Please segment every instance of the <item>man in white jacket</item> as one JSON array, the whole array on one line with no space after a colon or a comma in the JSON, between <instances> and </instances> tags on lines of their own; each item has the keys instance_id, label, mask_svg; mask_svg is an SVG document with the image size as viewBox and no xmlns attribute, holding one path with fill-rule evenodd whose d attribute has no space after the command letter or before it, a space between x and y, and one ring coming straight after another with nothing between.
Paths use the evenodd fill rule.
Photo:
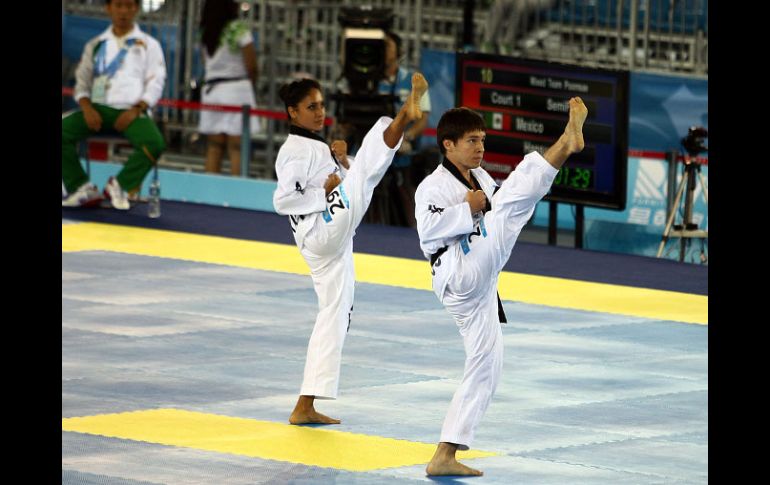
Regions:
<instances>
[{"instance_id":1,"label":"man in white jacket","mask_svg":"<svg viewBox=\"0 0 770 485\"><path fill-rule=\"evenodd\" d=\"M341 421L317 412L314 407L315 399L337 399L342 349L350 323L354 294L353 237L371 201L374 188L379 183L401 144L406 126L422 116L418 103L429 86L421 73L415 73L412 78L412 92L394 119L382 116L365 136L354 160L348 160L345 142L337 141L329 146L319 133L324 128L325 106L320 84L312 79L299 80L283 86L280 91L290 122L290 133L278 153L275 168L278 181L273 199L274 207L279 214L287 215L296 244L309 267L318 301L319 310L308 346L303 380L298 401L288 421L292 424L322 423L335 424Z\"/></svg>"},{"instance_id":2,"label":"man in white jacket","mask_svg":"<svg viewBox=\"0 0 770 485\"><path fill-rule=\"evenodd\" d=\"M518 235L533 213L536 204L549 190L557 172L570 155L584 149L582 127L588 111L580 98L576 97L569 100L569 118L564 133L543 155L530 152L499 187L488 173L480 166L484 152L485 130L483 119L468 108L451 109L442 116L437 128L437 141L445 160L419 184L415 197L415 213L421 249L431 263L433 291L454 319L464 340L466 359L463 379L453 398L444 422L438 447L426 470L429 475L483 475L478 471L456 461L456 450L467 450L472 442L476 428L487 408L496 389L502 369L503 352L500 322L505 320L496 289L499 273L509 258Z\"/></svg>"},{"instance_id":3,"label":"man in white jacket","mask_svg":"<svg viewBox=\"0 0 770 485\"><path fill-rule=\"evenodd\" d=\"M62 201L62 207L82 207L98 204L102 198L97 188L89 180L79 161L76 147L81 140L93 134L114 131L122 133L135 148L120 172L109 180L103 191L115 209L126 210L130 208L127 192L137 188L165 149L165 142L158 128L148 113L148 109L157 103L161 97L166 76L166 68L162 49L158 41L141 30L133 21L140 8L140 0L107 0L106 9L113 22L107 30L87 43L76 72L75 99L82 109L62 117L62 177L67 196Z\"/></svg>"}]
</instances>

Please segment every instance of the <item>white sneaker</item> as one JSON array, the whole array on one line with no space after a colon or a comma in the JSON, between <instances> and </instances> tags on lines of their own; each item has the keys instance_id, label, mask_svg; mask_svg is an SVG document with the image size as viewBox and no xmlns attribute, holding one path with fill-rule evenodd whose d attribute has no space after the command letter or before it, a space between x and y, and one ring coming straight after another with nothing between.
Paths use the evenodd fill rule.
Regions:
<instances>
[{"instance_id":1,"label":"white sneaker","mask_svg":"<svg viewBox=\"0 0 770 485\"><path fill-rule=\"evenodd\" d=\"M82 185L74 192L62 198L62 207L89 207L97 205L103 198L95 185L89 182L87 182Z\"/></svg>"},{"instance_id":2,"label":"white sneaker","mask_svg":"<svg viewBox=\"0 0 770 485\"><path fill-rule=\"evenodd\" d=\"M104 194L110 201L113 208L120 210L126 210L130 209L130 204L127 193L122 189L115 177L110 177L104 189Z\"/></svg>"}]
</instances>

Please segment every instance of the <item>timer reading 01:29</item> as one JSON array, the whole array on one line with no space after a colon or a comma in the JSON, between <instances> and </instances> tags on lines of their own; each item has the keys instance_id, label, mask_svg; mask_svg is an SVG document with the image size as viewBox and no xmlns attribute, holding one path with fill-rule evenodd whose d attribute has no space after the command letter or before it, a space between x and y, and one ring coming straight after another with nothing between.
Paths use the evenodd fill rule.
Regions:
<instances>
[{"instance_id":1,"label":"timer reading 01:29","mask_svg":"<svg viewBox=\"0 0 770 485\"><path fill-rule=\"evenodd\" d=\"M586 168L577 168L564 166L560 169L555 178L553 184L577 189L589 189L593 187L593 171Z\"/></svg>"}]
</instances>

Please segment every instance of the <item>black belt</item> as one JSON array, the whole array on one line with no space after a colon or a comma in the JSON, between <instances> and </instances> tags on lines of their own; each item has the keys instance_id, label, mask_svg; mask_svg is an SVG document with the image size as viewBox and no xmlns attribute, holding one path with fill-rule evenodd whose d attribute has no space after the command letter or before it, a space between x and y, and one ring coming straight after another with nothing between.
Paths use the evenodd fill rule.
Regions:
<instances>
[{"instance_id":1,"label":"black belt","mask_svg":"<svg viewBox=\"0 0 770 485\"><path fill-rule=\"evenodd\" d=\"M444 253L445 253L449 247L445 246L443 247L442 247L435 253L430 256L430 263L431 267L435 264L436 260Z\"/></svg>"},{"instance_id":2,"label":"black belt","mask_svg":"<svg viewBox=\"0 0 770 485\"><path fill-rule=\"evenodd\" d=\"M502 323L507 323L507 318L505 314L499 294L497 291L498 311L499 321ZM442 247L430 256L430 264L432 268L439 257L447 251L448 246Z\"/></svg>"},{"instance_id":3,"label":"black belt","mask_svg":"<svg viewBox=\"0 0 770 485\"><path fill-rule=\"evenodd\" d=\"M209 94L215 85L223 82L227 82L245 80L250 79L247 77L224 77L220 78L213 78L204 82L206 86L206 94Z\"/></svg>"}]
</instances>

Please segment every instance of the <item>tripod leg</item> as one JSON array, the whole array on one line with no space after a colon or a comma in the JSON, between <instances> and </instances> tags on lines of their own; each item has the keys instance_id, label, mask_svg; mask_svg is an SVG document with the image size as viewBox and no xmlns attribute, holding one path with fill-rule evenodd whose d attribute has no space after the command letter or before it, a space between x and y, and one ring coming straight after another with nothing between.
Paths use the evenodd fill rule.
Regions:
<instances>
[{"instance_id":1,"label":"tripod leg","mask_svg":"<svg viewBox=\"0 0 770 485\"><path fill-rule=\"evenodd\" d=\"M656 257L660 257L662 253L669 236L673 223L674 218L678 209L681 197L687 182L688 175L686 171L684 173L673 204L671 213L667 222L661 242Z\"/></svg>"},{"instance_id":2,"label":"tripod leg","mask_svg":"<svg viewBox=\"0 0 770 485\"><path fill-rule=\"evenodd\" d=\"M708 197L707 186L705 182L705 180L702 174L699 171L698 175L701 183L704 200L707 205L708 203Z\"/></svg>"}]
</instances>

